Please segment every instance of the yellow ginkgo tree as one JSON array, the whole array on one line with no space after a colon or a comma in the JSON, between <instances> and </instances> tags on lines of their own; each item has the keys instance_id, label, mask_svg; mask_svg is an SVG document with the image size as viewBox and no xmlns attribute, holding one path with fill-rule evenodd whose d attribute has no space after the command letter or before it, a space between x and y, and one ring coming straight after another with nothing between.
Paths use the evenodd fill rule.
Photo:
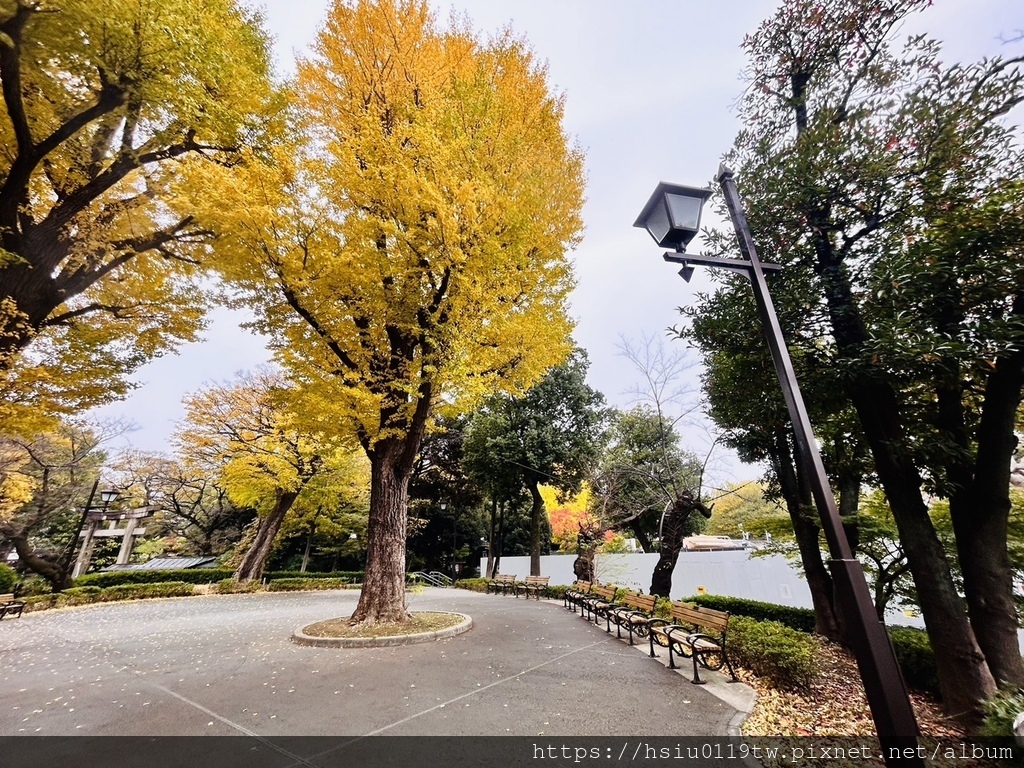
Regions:
<instances>
[{"instance_id":1,"label":"yellow ginkgo tree","mask_svg":"<svg viewBox=\"0 0 1024 768\"><path fill-rule=\"evenodd\" d=\"M331 509L356 503L366 485L365 461L354 441L323 434L310 427L295 409L295 392L280 372L264 369L238 375L231 383L209 385L185 399L186 418L179 426L174 439L185 467L196 466L214 476L235 506L254 510L259 516L252 536L247 542L236 569L235 579L246 582L260 579L285 517L295 506Z\"/></svg>"},{"instance_id":2,"label":"yellow ginkgo tree","mask_svg":"<svg viewBox=\"0 0 1024 768\"><path fill-rule=\"evenodd\" d=\"M199 330L205 308L199 268L212 233L195 220L192 200L210 191L186 188L181 170L194 162L230 165L244 148L264 145L281 104L270 79L269 42L256 17L233 0L0 0L0 388L0 424L8 429L28 418L22 432L40 428L36 416L71 412L121 395L129 386L125 374Z\"/></svg>"},{"instance_id":3,"label":"yellow ginkgo tree","mask_svg":"<svg viewBox=\"0 0 1024 768\"><path fill-rule=\"evenodd\" d=\"M506 33L484 43L461 21L442 29L422 0L337 2L329 12L311 59L300 63L294 91L296 146L280 147L271 164L251 158L248 180L218 184L218 200L208 214L228 234L219 245L219 265L258 315L258 327L272 338L280 361L305 394L309 412L358 439L371 462L371 500L364 588L352 621L369 624L406 619L404 581L408 480L433 409L462 410L495 390L520 391L568 356L571 326L565 302L574 282L568 251L580 238L584 159L563 130L563 100L550 89L546 70L522 41Z\"/></svg>"}]
</instances>

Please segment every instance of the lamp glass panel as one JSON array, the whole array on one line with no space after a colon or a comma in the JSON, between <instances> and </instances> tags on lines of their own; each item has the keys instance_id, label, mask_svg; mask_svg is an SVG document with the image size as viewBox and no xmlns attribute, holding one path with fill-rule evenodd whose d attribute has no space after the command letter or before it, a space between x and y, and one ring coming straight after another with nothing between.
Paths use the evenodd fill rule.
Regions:
<instances>
[{"instance_id":1,"label":"lamp glass panel","mask_svg":"<svg viewBox=\"0 0 1024 768\"><path fill-rule=\"evenodd\" d=\"M648 216L645 225L647 230L658 244L663 245L666 237L669 233L671 228L671 224L668 213L664 204L660 200Z\"/></svg>"},{"instance_id":2,"label":"lamp glass panel","mask_svg":"<svg viewBox=\"0 0 1024 768\"><path fill-rule=\"evenodd\" d=\"M116 490L103 490L100 495L103 504L108 504L114 500L119 494Z\"/></svg>"},{"instance_id":3,"label":"lamp glass panel","mask_svg":"<svg viewBox=\"0 0 1024 768\"><path fill-rule=\"evenodd\" d=\"M666 198L672 221L672 225L676 228L681 228L695 231L699 229L699 221L703 202L702 198L670 193L666 193Z\"/></svg>"}]
</instances>

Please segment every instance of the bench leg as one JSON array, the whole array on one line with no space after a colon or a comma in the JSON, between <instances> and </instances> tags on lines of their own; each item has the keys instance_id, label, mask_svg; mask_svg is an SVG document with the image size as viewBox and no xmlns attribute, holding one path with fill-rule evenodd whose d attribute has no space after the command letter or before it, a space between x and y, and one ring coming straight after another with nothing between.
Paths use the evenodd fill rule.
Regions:
<instances>
[{"instance_id":1,"label":"bench leg","mask_svg":"<svg viewBox=\"0 0 1024 768\"><path fill-rule=\"evenodd\" d=\"M701 680L699 676L698 667L698 655L695 648L692 655L693 667L693 678L690 683L697 684L704 684L705 681Z\"/></svg>"},{"instance_id":2,"label":"bench leg","mask_svg":"<svg viewBox=\"0 0 1024 768\"><path fill-rule=\"evenodd\" d=\"M650 652L650 657L657 658L657 656L654 650L653 632L649 634Z\"/></svg>"}]
</instances>

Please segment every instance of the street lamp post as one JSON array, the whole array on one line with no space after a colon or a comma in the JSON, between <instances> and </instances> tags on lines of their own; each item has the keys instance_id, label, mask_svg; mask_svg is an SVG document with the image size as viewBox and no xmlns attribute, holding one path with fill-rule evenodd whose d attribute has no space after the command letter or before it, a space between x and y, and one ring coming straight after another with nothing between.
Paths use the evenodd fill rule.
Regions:
<instances>
[{"instance_id":1,"label":"street lamp post","mask_svg":"<svg viewBox=\"0 0 1024 768\"><path fill-rule=\"evenodd\" d=\"M778 265L760 263L758 256L731 170L722 165L717 175L743 255L742 260L685 254L685 248L699 230L700 209L712 190L660 183L633 226L645 228L660 246L673 248L663 259L683 265L679 274L688 282L696 264L728 269L749 276L792 425L800 466L808 476L831 556L830 565L838 606L848 627L886 765L924 766L917 747L918 726L891 642L876 613L860 563L853 556L822 461L765 278L765 272L781 269Z\"/></svg>"},{"instance_id":2,"label":"street lamp post","mask_svg":"<svg viewBox=\"0 0 1024 768\"><path fill-rule=\"evenodd\" d=\"M104 490L100 492L101 503L97 505L92 504L100 481L97 479L92 487L89 497L83 510L79 526L71 543L73 547L77 542L83 528L86 527L85 536L82 542L80 551L72 573L72 578L77 578L87 569L92 552L96 530L107 511L110 505L119 494L117 490Z\"/></svg>"}]
</instances>

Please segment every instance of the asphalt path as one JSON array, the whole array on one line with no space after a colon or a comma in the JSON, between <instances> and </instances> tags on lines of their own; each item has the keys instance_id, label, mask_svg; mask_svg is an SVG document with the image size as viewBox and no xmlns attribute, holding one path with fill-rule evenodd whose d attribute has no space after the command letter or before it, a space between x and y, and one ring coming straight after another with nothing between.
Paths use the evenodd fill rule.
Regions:
<instances>
[{"instance_id":1,"label":"asphalt path","mask_svg":"<svg viewBox=\"0 0 1024 768\"><path fill-rule=\"evenodd\" d=\"M351 615L359 594L354 591L244 594L112 603L24 615L21 619L0 621L0 736L34 735L155 736L230 735L256 737L299 736L724 736L737 718L737 708L676 672L562 607L561 602L529 600L430 587L407 598L410 610L456 611L472 616L474 627L467 633L434 642L385 648L314 648L291 643L291 632L316 621Z\"/></svg>"}]
</instances>

